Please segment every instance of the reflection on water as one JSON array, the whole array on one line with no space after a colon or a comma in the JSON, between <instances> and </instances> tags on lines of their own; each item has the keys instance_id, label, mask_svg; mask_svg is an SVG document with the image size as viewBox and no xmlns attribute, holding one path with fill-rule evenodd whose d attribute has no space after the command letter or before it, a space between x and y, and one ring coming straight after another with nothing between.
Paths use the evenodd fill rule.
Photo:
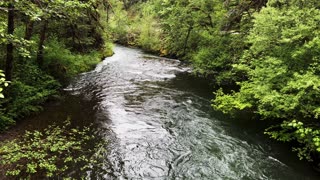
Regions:
<instances>
[{"instance_id":1,"label":"reflection on water","mask_svg":"<svg viewBox=\"0 0 320 180\"><path fill-rule=\"evenodd\" d=\"M87 112L94 120L103 136L110 140L108 160L111 164L112 174L103 176L107 179L255 179L317 179L317 175L308 167L304 167L304 163L297 161L293 155L286 148L282 148L266 139L257 131L251 130L245 124L235 125L235 120L227 119L210 108L210 101L211 93L208 89L208 85L190 75L190 69L181 65L179 61L147 55L138 50L117 46L113 57L108 58L98 65L94 71L83 74L64 90L71 92L71 97L81 96L84 101L93 103L93 112ZM87 109L81 109L82 105L78 111L86 113ZM260 123L253 120L251 123Z\"/></svg>"}]
</instances>

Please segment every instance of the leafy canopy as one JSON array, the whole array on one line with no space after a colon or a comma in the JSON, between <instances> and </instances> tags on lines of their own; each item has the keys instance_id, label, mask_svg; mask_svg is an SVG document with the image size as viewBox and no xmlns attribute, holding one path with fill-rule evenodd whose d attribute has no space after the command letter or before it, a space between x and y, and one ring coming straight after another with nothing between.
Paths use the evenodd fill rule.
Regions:
<instances>
[{"instance_id":1,"label":"leafy canopy","mask_svg":"<svg viewBox=\"0 0 320 180\"><path fill-rule=\"evenodd\" d=\"M317 124L319 123L320 97L320 33L319 25L320 17L320 10L315 7L313 3L302 3L306 1L294 1L287 3L280 1L270 1L267 7L263 8L260 12L255 14L254 25L247 38L247 42L250 46L249 50L245 51L239 63L233 64L233 67L239 72L246 75L247 80L238 82L241 90L227 94L221 90L216 93L216 97L213 101L213 107L227 113L233 112L239 110L249 109L253 110L264 119L273 119L281 121L272 128L269 128L267 134L276 139L283 141L297 141L305 145L301 148L297 148L300 158L304 157L310 159L310 155L314 152L320 152L319 144L318 140L320 127Z\"/></svg>"}]
</instances>

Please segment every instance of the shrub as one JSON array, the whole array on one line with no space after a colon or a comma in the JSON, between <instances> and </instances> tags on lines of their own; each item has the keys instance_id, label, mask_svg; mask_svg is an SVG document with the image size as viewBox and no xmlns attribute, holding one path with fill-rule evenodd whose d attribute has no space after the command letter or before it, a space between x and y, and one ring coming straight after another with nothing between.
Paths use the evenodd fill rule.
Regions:
<instances>
[{"instance_id":1,"label":"shrub","mask_svg":"<svg viewBox=\"0 0 320 180\"><path fill-rule=\"evenodd\" d=\"M51 76L40 70L37 66L33 64L32 60L21 62L16 65L17 71L15 75L15 79L10 86L10 90L8 94L6 106L6 114L9 118L16 119L21 118L34 112L37 112L43 109L41 106L50 96L57 94L57 90L60 88L60 84Z\"/></svg>"},{"instance_id":2,"label":"shrub","mask_svg":"<svg viewBox=\"0 0 320 180\"><path fill-rule=\"evenodd\" d=\"M101 159L105 152L105 141L100 139L97 141L95 136L92 133L92 129L88 127L81 128L71 128L70 120L67 120L64 126L60 127L55 125L49 127L41 132L36 130L29 132L27 131L23 136L12 141L3 142L0 147L0 163L7 176L16 177L24 179L33 179L35 178L42 179L46 177L57 178L66 178L72 176L78 176L82 178L86 177L87 172L93 170L102 169L102 164L99 164L98 160ZM95 142L93 146L91 142Z\"/></svg>"},{"instance_id":3,"label":"shrub","mask_svg":"<svg viewBox=\"0 0 320 180\"><path fill-rule=\"evenodd\" d=\"M44 69L61 82L66 82L70 78L78 74L83 72L88 71L93 68L96 64L100 62L102 58L101 53L97 51L93 51L87 54L82 54L71 52L63 43L59 42L57 38L54 38L49 40L46 46L45 54ZM106 53L111 53L109 52L103 52Z\"/></svg>"}]
</instances>

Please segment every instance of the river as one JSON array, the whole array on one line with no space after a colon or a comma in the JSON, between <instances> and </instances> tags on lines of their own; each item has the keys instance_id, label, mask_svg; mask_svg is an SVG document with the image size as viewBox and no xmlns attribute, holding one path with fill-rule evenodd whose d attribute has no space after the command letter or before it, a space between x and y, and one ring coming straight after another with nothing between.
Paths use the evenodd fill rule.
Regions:
<instances>
[{"instance_id":1,"label":"river","mask_svg":"<svg viewBox=\"0 0 320 180\"><path fill-rule=\"evenodd\" d=\"M231 179L250 179L254 180L261 179L305 179L320 179L318 175L307 162L299 161L295 154L285 145L274 142L263 135L261 126L261 122L245 117L234 119L215 111L210 107L211 89L206 81L192 76L191 69L183 65L179 61L146 54L139 50L120 46L116 46L114 50L115 54L101 62L93 71L81 74L66 88L66 98L59 103L49 105L44 112L24 122L30 126L45 126L50 121L63 121L68 115L75 123L84 124L94 123L101 136L109 140L107 161L111 170L109 174L101 175L106 179Z\"/></svg>"}]
</instances>

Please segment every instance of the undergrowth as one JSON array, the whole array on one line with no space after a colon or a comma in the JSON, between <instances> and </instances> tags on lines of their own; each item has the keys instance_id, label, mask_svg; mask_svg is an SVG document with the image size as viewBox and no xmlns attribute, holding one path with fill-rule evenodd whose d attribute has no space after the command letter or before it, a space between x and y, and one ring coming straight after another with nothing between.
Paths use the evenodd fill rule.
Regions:
<instances>
[{"instance_id":1,"label":"undergrowth","mask_svg":"<svg viewBox=\"0 0 320 180\"><path fill-rule=\"evenodd\" d=\"M103 161L106 151L105 149L106 141L100 138L95 137L92 132L92 128L88 127L80 128L72 128L69 119L61 126L53 125L42 131L28 131L22 136L13 140L4 142L0 144L0 164L2 171L5 171L5 175L9 177L23 179L45 179L43 178L63 179L73 177L82 179L88 177L89 174L98 174L89 172L105 171L103 168Z\"/></svg>"},{"instance_id":2,"label":"undergrowth","mask_svg":"<svg viewBox=\"0 0 320 180\"><path fill-rule=\"evenodd\" d=\"M94 50L82 54L73 52L66 47L64 43L55 38L50 38L46 44L43 66L40 68L36 61L35 56L30 59L23 58L16 61L14 79L6 90L6 98L0 98L0 131L5 130L19 120L34 113L41 111L43 103L52 97L59 97L59 90L62 86L67 84L71 78L80 73L88 71L94 68L97 63L99 63L105 54L109 53L111 48L110 44L106 44L104 49L100 51Z\"/></svg>"}]
</instances>

